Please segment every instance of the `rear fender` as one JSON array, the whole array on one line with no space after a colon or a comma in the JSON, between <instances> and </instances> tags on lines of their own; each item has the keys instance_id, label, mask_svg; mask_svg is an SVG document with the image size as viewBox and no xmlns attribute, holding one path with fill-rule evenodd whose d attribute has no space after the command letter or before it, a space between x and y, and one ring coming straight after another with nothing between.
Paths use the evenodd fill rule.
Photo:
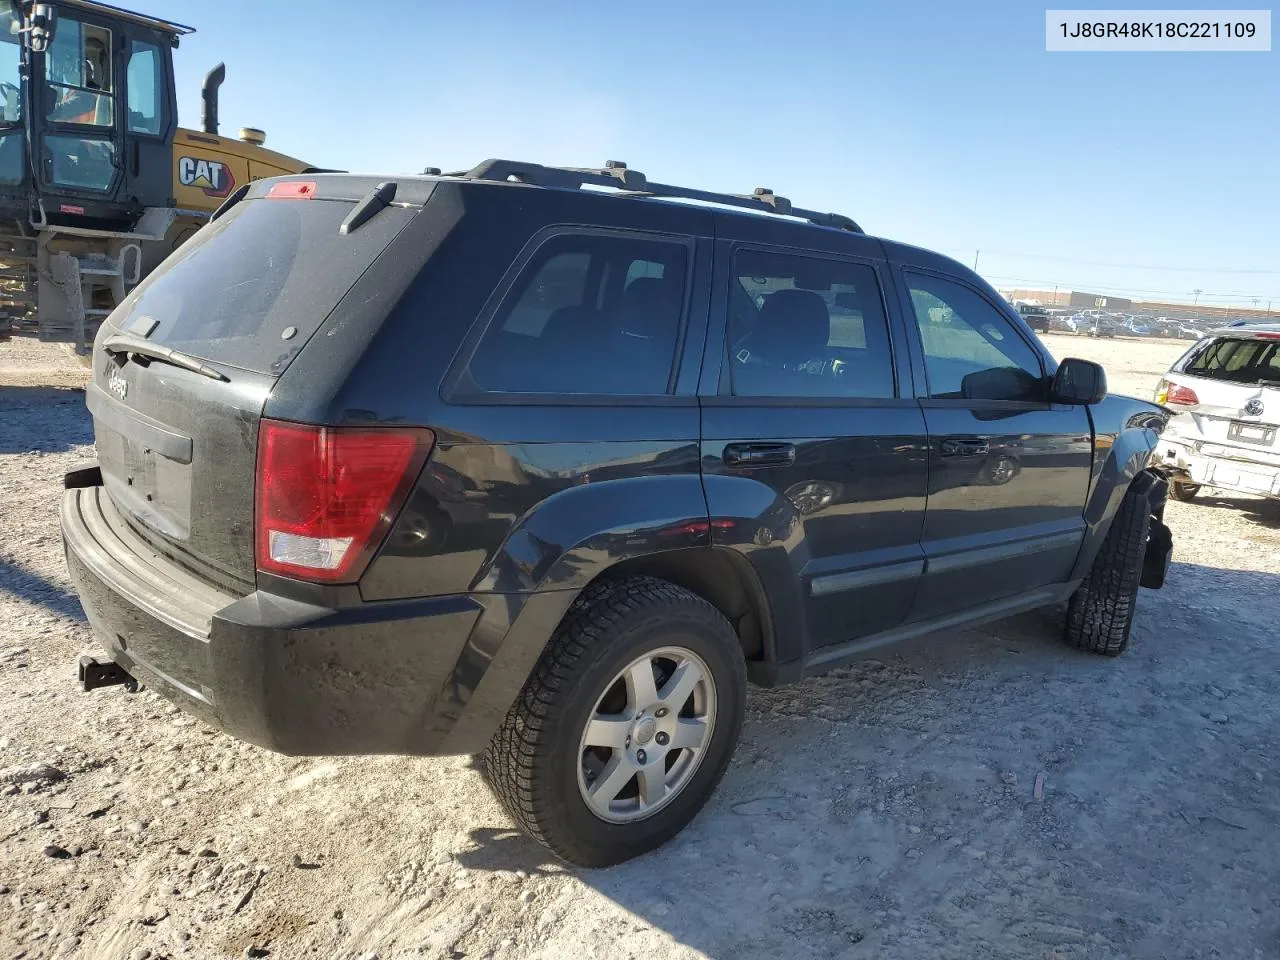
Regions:
<instances>
[{"instance_id":1,"label":"rear fender","mask_svg":"<svg viewBox=\"0 0 1280 960\"><path fill-rule=\"evenodd\" d=\"M586 585L610 567L620 562L691 547L710 547L710 530L700 476L696 474L629 478L585 484L559 491L519 519L492 559L478 575L471 589L485 608L433 710L441 727L451 730L440 748L443 754L481 752L521 690L556 627Z\"/></svg>"},{"instance_id":2,"label":"rear fender","mask_svg":"<svg viewBox=\"0 0 1280 960\"><path fill-rule=\"evenodd\" d=\"M637 477L585 484L560 491L520 518L471 587L473 591L507 593L568 590L579 591L611 565L625 560L678 549L711 545L710 526L701 477L695 474Z\"/></svg>"}]
</instances>

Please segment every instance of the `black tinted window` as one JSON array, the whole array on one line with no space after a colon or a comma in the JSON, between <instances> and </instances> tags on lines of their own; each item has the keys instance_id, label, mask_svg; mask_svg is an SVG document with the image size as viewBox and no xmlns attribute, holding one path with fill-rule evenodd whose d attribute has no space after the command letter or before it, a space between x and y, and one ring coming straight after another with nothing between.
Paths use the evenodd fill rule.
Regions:
<instances>
[{"instance_id":1,"label":"black tinted window","mask_svg":"<svg viewBox=\"0 0 1280 960\"><path fill-rule=\"evenodd\" d=\"M556 236L544 243L525 266L481 339L469 366L472 378L479 387L490 392L649 395L667 394L677 346L684 303L688 256L685 246L667 241L585 234Z\"/></svg>"},{"instance_id":2,"label":"black tinted window","mask_svg":"<svg viewBox=\"0 0 1280 960\"><path fill-rule=\"evenodd\" d=\"M785 396L893 398L894 380L888 331L879 286L873 269L865 264L745 250L736 253L730 293L729 339L734 393L741 396Z\"/></svg>"},{"instance_id":3,"label":"black tinted window","mask_svg":"<svg viewBox=\"0 0 1280 960\"><path fill-rule=\"evenodd\" d=\"M907 280L922 341L930 398L957 399L1037 401L1045 399L1046 387L1038 355L1019 335L1007 318L977 292L964 285L941 278L907 272Z\"/></svg>"},{"instance_id":4,"label":"black tinted window","mask_svg":"<svg viewBox=\"0 0 1280 960\"><path fill-rule=\"evenodd\" d=\"M136 316L147 316L159 322L149 339L197 356L261 372L278 372L306 342L359 277L405 225L413 211L388 207L349 235L339 234L339 227L354 205L342 201L259 200L241 201L220 218L205 226L135 289L112 317L112 325L125 330ZM290 326L296 330L287 340L281 336Z\"/></svg>"}]
</instances>

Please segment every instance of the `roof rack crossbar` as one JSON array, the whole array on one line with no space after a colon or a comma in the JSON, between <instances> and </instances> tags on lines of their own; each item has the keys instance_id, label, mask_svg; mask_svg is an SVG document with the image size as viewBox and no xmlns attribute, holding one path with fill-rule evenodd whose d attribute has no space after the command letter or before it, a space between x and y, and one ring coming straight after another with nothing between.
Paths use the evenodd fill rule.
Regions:
<instances>
[{"instance_id":1,"label":"roof rack crossbar","mask_svg":"<svg viewBox=\"0 0 1280 960\"><path fill-rule=\"evenodd\" d=\"M804 219L812 223L858 233L865 232L852 219L839 214L819 212L793 206L788 198L776 195L770 188L759 187L750 195L728 194L648 181L644 174L617 161L611 161L603 168L583 168L553 167L510 160L490 159L469 170L452 173L447 176L502 182L511 181L534 185L579 190L586 184L617 189L625 195L685 199L731 206Z\"/></svg>"}]
</instances>

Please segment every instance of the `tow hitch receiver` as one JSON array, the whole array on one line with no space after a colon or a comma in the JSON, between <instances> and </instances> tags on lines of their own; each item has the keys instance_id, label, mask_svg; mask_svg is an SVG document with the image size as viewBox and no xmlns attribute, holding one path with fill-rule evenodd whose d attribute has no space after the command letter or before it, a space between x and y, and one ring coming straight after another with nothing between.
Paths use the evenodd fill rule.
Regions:
<instances>
[{"instance_id":1,"label":"tow hitch receiver","mask_svg":"<svg viewBox=\"0 0 1280 960\"><path fill-rule=\"evenodd\" d=\"M131 693L138 691L138 684L135 678L114 662L101 662L94 658L86 656L81 658L78 665L78 679L83 691L88 692L103 687L122 685Z\"/></svg>"}]
</instances>

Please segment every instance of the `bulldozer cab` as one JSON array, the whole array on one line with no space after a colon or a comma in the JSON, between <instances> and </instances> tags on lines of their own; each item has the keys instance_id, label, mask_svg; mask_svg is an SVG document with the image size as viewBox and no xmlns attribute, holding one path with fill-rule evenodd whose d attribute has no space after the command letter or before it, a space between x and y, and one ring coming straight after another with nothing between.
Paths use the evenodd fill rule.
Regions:
<instances>
[{"instance_id":1,"label":"bulldozer cab","mask_svg":"<svg viewBox=\"0 0 1280 960\"><path fill-rule=\"evenodd\" d=\"M12 332L35 331L41 339L72 344L81 357L87 356L99 324L132 289L203 224L234 189L253 180L311 169L306 163L264 148L265 132L243 127L239 140L218 135L218 88L226 73L220 63L205 77L201 129L179 128L172 57L180 38L194 29L92 0L0 0L0 342Z\"/></svg>"},{"instance_id":2,"label":"bulldozer cab","mask_svg":"<svg viewBox=\"0 0 1280 960\"><path fill-rule=\"evenodd\" d=\"M130 230L148 208L172 206L171 156L177 117L171 50L190 28L89 0L58 0L52 3L0 0L0 209L7 217L26 217L36 227L64 225L111 230Z\"/></svg>"}]
</instances>

